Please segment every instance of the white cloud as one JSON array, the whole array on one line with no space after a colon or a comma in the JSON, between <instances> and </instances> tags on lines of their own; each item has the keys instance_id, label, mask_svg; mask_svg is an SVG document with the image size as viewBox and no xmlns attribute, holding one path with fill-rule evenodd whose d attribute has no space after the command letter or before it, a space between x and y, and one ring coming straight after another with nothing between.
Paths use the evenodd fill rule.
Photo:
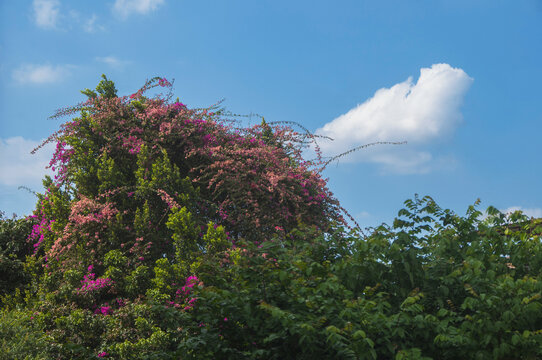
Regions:
<instances>
[{"instance_id":1,"label":"white cloud","mask_svg":"<svg viewBox=\"0 0 542 360\"><path fill-rule=\"evenodd\" d=\"M503 213L508 213L506 214L512 213L519 210L529 217L540 218L542 218L542 208L524 208L520 206L513 206L501 211Z\"/></svg>"},{"instance_id":2,"label":"white cloud","mask_svg":"<svg viewBox=\"0 0 542 360\"><path fill-rule=\"evenodd\" d=\"M375 148L365 152L366 160L372 162L380 164L382 172L387 173L414 174L422 174L429 173L432 169L430 162L434 160L433 156L429 152L413 150L409 148L395 148L391 149L383 147L385 148ZM360 159L359 155L356 159Z\"/></svg>"},{"instance_id":3,"label":"white cloud","mask_svg":"<svg viewBox=\"0 0 542 360\"><path fill-rule=\"evenodd\" d=\"M97 23L97 18L96 14L92 14L90 18L85 21L84 21L82 26L84 31L88 33L93 33L97 31L104 31L105 27L104 26Z\"/></svg>"},{"instance_id":4,"label":"white cloud","mask_svg":"<svg viewBox=\"0 0 542 360\"><path fill-rule=\"evenodd\" d=\"M48 165L54 151L54 144L50 143L39 150L33 155L29 153L43 141L39 141L29 140L19 136L5 139L0 139L0 184L11 186L35 186L41 184L41 180L45 174L51 175L52 171L44 169Z\"/></svg>"},{"instance_id":5,"label":"white cloud","mask_svg":"<svg viewBox=\"0 0 542 360\"><path fill-rule=\"evenodd\" d=\"M113 11L122 17L122 18L126 18L130 15L134 13L142 14L146 14L154 10L164 3L164 0L116 0L113 6Z\"/></svg>"},{"instance_id":6,"label":"white cloud","mask_svg":"<svg viewBox=\"0 0 542 360\"><path fill-rule=\"evenodd\" d=\"M365 211L362 211L358 213L355 216L355 218L368 218L373 216L369 213L370 212Z\"/></svg>"},{"instance_id":7,"label":"white cloud","mask_svg":"<svg viewBox=\"0 0 542 360\"><path fill-rule=\"evenodd\" d=\"M28 64L24 64L13 71L12 76L15 81L22 84L30 83L35 84L41 84L58 82L69 74L69 68L73 66L65 65L59 65L53 66L48 64L44 65Z\"/></svg>"},{"instance_id":8,"label":"white cloud","mask_svg":"<svg viewBox=\"0 0 542 360\"><path fill-rule=\"evenodd\" d=\"M121 60L114 56L108 56L104 57L96 57L96 60L103 63L115 68L120 68L129 63L128 61Z\"/></svg>"},{"instance_id":9,"label":"white cloud","mask_svg":"<svg viewBox=\"0 0 542 360\"><path fill-rule=\"evenodd\" d=\"M428 68L421 68L419 80L414 84L412 77L391 87L378 90L371 98L318 129L317 134L332 137L334 141L320 141L319 144L326 155L334 155L364 144L379 141L408 141L408 145L404 145L400 148L387 146L379 146L356 152L343 159L347 161L366 161L382 164L388 170L400 172L429 172L429 162L435 160L433 156L425 150L419 150L419 146L450 136L462 119L460 108L463 98L473 80L462 69L454 68L447 64L436 64Z\"/></svg>"},{"instance_id":10,"label":"white cloud","mask_svg":"<svg viewBox=\"0 0 542 360\"><path fill-rule=\"evenodd\" d=\"M42 28L49 29L56 28L59 15L59 5L60 5L58 0L33 0L33 8L36 25Z\"/></svg>"},{"instance_id":11,"label":"white cloud","mask_svg":"<svg viewBox=\"0 0 542 360\"><path fill-rule=\"evenodd\" d=\"M68 13L70 22L71 23L67 24L69 28L73 28L75 24L75 26L80 26L85 32L90 33L94 33L98 31L105 31L105 27L101 24L98 23L98 16L93 13L92 15L84 14L83 15L76 10L71 9Z\"/></svg>"}]
</instances>

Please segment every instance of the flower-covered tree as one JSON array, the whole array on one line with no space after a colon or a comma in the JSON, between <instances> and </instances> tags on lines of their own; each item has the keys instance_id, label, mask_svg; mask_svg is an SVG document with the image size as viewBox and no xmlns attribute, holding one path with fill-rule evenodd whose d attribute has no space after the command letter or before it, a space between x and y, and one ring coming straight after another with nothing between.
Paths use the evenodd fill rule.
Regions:
<instances>
[{"instance_id":1,"label":"flower-covered tree","mask_svg":"<svg viewBox=\"0 0 542 360\"><path fill-rule=\"evenodd\" d=\"M155 78L147 82L143 88L130 96L118 97L113 83L104 77L95 91L84 90L89 100L77 106L61 110L54 117L81 112L81 116L66 123L48 141L57 141L57 149L50 165L58 172L54 183L71 191L73 196L109 196L119 202L119 197L134 194L129 205L138 200L155 198L149 205L156 209L158 196L167 197L188 207L202 219L210 220L225 226L232 235L248 237L263 233L271 234L280 229L291 229L301 223L314 224L326 230L331 220L341 219L341 210L318 172L314 170L317 164L303 160L301 153L306 136L284 126L272 128L263 121L261 125L248 128L237 128L234 123L221 118L221 109L190 109L179 101L172 102L168 96L144 97L147 91L155 86L172 87L166 79Z\"/></svg>"},{"instance_id":2,"label":"flower-covered tree","mask_svg":"<svg viewBox=\"0 0 542 360\"><path fill-rule=\"evenodd\" d=\"M301 152L308 137L285 126L272 126L266 123L248 128L235 127L236 123L223 117L223 111L216 106L205 109L191 109L169 95L145 96L153 88L171 88L171 84L164 78L153 78L131 96L117 96L115 85L104 76L96 89L82 91L89 99L76 106L59 110L53 117L78 115L64 124L44 142L56 142L56 149L49 165L55 173L54 179L47 178L44 183L46 190L29 220L34 225L28 239L33 251L28 267L37 275L32 286L46 299L39 308L48 307L64 313L57 305L64 302L69 308L107 316L138 300L145 299L182 311L190 311L196 301L191 292L193 286L202 283L196 278L207 257L215 256L248 241L256 245L275 239L300 226L313 226L322 231L329 231L335 222L342 221L341 208L326 186L326 182L315 169L318 164L303 160Z\"/></svg>"}]
</instances>

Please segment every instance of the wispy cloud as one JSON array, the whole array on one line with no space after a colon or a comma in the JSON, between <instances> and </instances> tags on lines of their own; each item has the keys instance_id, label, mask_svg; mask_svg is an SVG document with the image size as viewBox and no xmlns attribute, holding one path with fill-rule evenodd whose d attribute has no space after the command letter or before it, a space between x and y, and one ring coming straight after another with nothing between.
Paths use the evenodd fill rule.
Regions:
<instances>
[{"instance_id":1,"label":"wispy cloud","mask_svg":"<svg viewBox=\"0 0 542 360\"><path fill-rule=\"evenodd\" d=\"M76 10L72 9L68 12L70 23L66 25L70 28L77 27L81 27L85 32L90 33L94 33L98 31L105 31L106 29L104 25L100 23L97 15L93 13L91 14L82 14Z\"/></svg>"},{"instance_id":2,"label":"wispy cloud","mask_svg":"<svg viewBox=\"0 0 542 360\"><path fill-rule=\"evenodd\" d=\"M116 68L120 68L130 63L129 62L129 61L122 60L114 56L107 56L105 57L96 57L96 61L98 61L106 64L112 67Z\"/></svg>"},{"instance_id":3,"label":"wispy cloud","mask_svg":"<svg viewBox=\"0 0 542 360\"><path fill-rule=\"evenodd\" d=\"M84 31L88 33L92 33L105 30L104 24L100 24L98 16L94 13L90 14L82 14L78 11L74 9L69 9L69 3L67 7L63 5L64 11L61 12L59 0L33 0L33 14L36 25L44 29L53 29L67 31L79 26Z\"/></svg>"},{"instance_id":4,"label":"wispy cloud","mask_svg":"<svg viewBox=\"0 0 542 360\"><path fill-rule=\"evenodd\" d=\"M33 6L34 18L37 26L46 29L51 29L56 28L59 17L59 6L60 4L58 0L33 0Z\"/></svg>"},{"instance_id":5,"label":"wispy cloud","mask_svg":"<svg viewBox=\"0 0 542 360\"><path fill-rule=\"evenodd\" d=\"M429 171L429 162L435 162L433 155L426 150L419 149L421 145L436 141L450 135L462 120L460 109L464 95L473 81L462 69L454 68L447 64L435 64L429 68L421 68L419 78L415 84L412 77L389 88L381 88L369 99L315 131L317 134L332 137L334 141L322 142L321 147L325 154L337 154L360 145L377 141L408 141L408 145L400 149L381 146L367 151L356 152L343 160L348 161L362 161L379 163L388 170L405 173Z\"/></svg>"},{"instance_id":6,"label":"wispy cloud","mask_svg":"<svg viewBox=\"0 0 542 360\"><path fill-rule=\"evenodd\" d=\"M12 72L12 77L17 83L24 84L44 84L57 82L69 74L69 69L74 66L68 65L58 65L54 66L47 64L43 65L31 64L23 64Z\"/></svg>"},{"instance_id":7,"label":"wispy cloud","mask_svg":"<svg viewBox=\"0 0 542 360\"><path fill-rule=\"evenodd\" d=\"M97 22L98 18L96 14L92 14L90 18L86 19L82 24L83 30L88 33L93 33L97 31L104 31L105 27Z\"/></svg>"},{"instance_id":8,"label":"wispy cloud","mask_svg":"<svg viewBox=\"0 0 542 360\"><path fill-rule=\"evenodd\" d=\"M48 144L42 148L33 155L29 153L42 142L38 141L30 140L19 136L5 139L0 139L0 184L11 186L35 186L40 184L41 180L45 174L51 174L51 171L45 169L49 162L54 150L54 144Z\"/></svg>"},{"instance_id":9,"label":"wispy cloud","mask_svg":"<svg viewBox=\"0 0 542 360\"><path fill-rule=\"evenodd\" d=\"M135 13L140 14L146 14L157 9L161 5L164 3L164 0L116 0L113 6L113 11L117 14L122 18L126 18L131 15Z\"/></svg>"},{"instance_id":10,"label":"wispy cloud","mask_svg":"<svg viewBox=\"0 0 542 360\"><path fill-rule=\"evenodd\" d=\"M526 215L530 217L538 218L542 218L542 208L524 208L520 206L513 206L508 208L501 211L503 213L512 213L516 211L521 211Z\"/></svg>"}]
</instances>

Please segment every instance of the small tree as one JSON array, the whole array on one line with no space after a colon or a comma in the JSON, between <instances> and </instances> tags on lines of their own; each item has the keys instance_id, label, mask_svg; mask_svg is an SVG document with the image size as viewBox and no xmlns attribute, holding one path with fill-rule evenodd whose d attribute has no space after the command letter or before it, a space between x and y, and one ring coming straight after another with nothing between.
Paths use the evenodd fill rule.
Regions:
<instances>
[{"instance_id":1,"label":"small tree","mask_svg":"<svg viewBox=\"0 0 542 360\"><path fill-rule=\"evenodd\" d=\"M242 240L259 244L306 224L327 232L335 221L343 221L340 207L318 172L312 169L316 164L302 160L301 149L306 137L285 126L271 126L266 123L248 128L238 128L222 117L223 110L213 107L205 109L190 109L178 100L170 101L171 96L144 96L151 88L171 88L167 79L153 78L133 95L118 97L113 83L104 76L95 90L85 90L88 100L76 106L59 110L53 117L80 114L66 123L45 142L56 142L56 150L49 165L57 175L45 181L46 191L40 198L33 217L36 223L29 237L34 249L33 267L42 277L35 286L53 302L67 301L76 307L100 312L118 298L133 300L142 296L161 302L169 301L178 308L190 308L189 299L181 289L184 280L198 273L204 258L224 251Z\"/></svg>"}]
</instances>

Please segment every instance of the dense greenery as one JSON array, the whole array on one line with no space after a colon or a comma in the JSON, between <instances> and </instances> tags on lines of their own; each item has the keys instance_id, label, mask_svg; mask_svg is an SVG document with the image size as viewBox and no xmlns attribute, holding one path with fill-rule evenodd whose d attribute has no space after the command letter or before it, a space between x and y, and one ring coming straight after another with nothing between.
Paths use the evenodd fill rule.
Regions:
<instances>
[{"instance_id":1,"label":"dense greenery","mask_svg":"<svg viewBox=\"0 0 542 360\"><path fill-rule=\"evenodd\" d=\"M129 97L118 97L113 83L104 77L95 90L84 90L89 100L75 107L62 110L57 115L80 113L49 138L58 144L51 165L57 177L44 179L45 191L39 198L34 214L24 219L0 218L0 358L15 359L538 359L542 358L542 251L540 223L517 213L507 216L490 207L485 218L474 204L463 217L441 208L429 197L408 200L392 226L382 225L365 235L346 226L342 210L316 169L323 162L307 162L300 157L303 146L315 137L268 123L244 130L223 119L222 109L191 109L167 96L145 97L146 92L155 86L170 87L168 80L155 78Z\"/></svg>"}]
</instances>

